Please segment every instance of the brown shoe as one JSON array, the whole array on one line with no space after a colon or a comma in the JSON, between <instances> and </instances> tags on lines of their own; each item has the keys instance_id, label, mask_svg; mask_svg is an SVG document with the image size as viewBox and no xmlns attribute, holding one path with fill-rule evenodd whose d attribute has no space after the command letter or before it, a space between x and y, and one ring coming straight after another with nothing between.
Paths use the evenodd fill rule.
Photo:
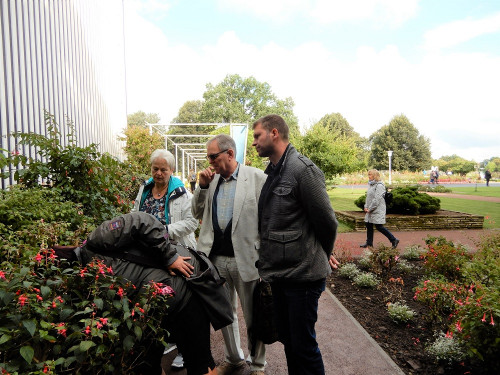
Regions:
<instances>
[{"instance_id":1,"label":"brown shoe","mask_svg":"<svg viewBox=\"0 0 500 375\"><path fill-rule=\"evenodd\" d=\"M246 366L246 362L245 361L241 361L236 364L233 364L226 361L222 363L217 367L218 375L229 375L233 373L233 372Z\"/></svg>"}]
</instances>

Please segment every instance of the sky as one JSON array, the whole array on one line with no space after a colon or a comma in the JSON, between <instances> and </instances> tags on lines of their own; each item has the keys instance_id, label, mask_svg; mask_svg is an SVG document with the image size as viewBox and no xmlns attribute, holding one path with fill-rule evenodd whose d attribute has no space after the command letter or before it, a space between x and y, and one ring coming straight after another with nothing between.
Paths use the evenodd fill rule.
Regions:
<instances>
[{"instance_id":1,"label":"sky","mask_svg":"<svg viewBox=\"0 0 500 375\"><path fill-rule=\"evenodd\" d=\"M500 155L500 0L202 0L125 0L125 26L127 97L127 112L159 113L162 123L169 123L187 100L202 100L207 83L216 85L229 74L237 74L244 78L252 76L260 82L267 82L280 100L291 96L295 104L294 110L303 132L326 114L340 113L361 136L368 137L398 115L404 114L422 135L430 139L432 158L455 154L478 162Z\"/></svg>"}]
</instances>

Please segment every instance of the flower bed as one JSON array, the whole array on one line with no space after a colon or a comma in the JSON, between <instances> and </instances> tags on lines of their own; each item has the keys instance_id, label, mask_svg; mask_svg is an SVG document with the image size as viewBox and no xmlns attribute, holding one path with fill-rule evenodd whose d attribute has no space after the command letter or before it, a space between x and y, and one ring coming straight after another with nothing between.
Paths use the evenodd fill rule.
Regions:
<instances>
[{"instance_id":1,"label":"flower bed","mask_svg":"<svg viewBox=\"0 0 500 375\"><path fill-rule=\"evenodd\" d=\"M427 251L416 247L407 247L401 259L389 248L382 247L354 262L344 258L340 272L334 272L329 280L329 288L344 306L401 368L406 374L491 374L500 372L500 328L498 324L500 320L500 234L483 241L477 252L472 255L463 247L449 242L442 238L427 238ZM372 287L356 283L356 276L369 271L377 275L379 283Z\"/></svg>"},{"instance_id":2,"label":"flower bed","mask_svg":"<svg viewBox=\"0 0 500 375\"><path fill-rule=\"evenodd\" d=\"M482 229L484 222L484 216L477 215L453 211L443 210L438 210L435 214L413 215L386 214L386 227L392 230L405 231L432 229ZM366 229L364 221L365 213L361 211L336 211L337 218L342 221L353 227L355 231L365 231Z\"/></svg>"}]
</instances>

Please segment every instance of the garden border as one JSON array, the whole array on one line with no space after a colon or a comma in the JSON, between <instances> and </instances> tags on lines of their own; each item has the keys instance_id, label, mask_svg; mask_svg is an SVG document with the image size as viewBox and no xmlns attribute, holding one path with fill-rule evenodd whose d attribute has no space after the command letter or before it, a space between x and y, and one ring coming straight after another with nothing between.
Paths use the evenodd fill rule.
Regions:
<instances>
[{"instance_id":1,"label":"garden border","mask_svg":"<svg viewBox=\"0 0 500 375\"><path fill-rule=\"evenodd\" d=\"M386 227L389 229L399 231L427 230L444 229L452 230L463 229L483 229L484 220L484 216L454 211L444 210L438 210L435 214L415 215L386 214ZM342 221L353 227L355 231L365 231L366 229L364 220L365 214L363 211L336 211L337 219Z\"/></svg>"}]
</instances>

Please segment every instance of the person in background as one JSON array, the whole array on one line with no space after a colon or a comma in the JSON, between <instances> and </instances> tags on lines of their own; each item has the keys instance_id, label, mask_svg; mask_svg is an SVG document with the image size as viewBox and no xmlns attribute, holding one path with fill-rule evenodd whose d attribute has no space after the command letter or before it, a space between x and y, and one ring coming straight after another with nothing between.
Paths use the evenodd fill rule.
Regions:
<instances>
[{"instance_id":1,"label":"person in background","mask_svg":"<svg viewBox=\"0 0 500 375\"><path fill-rule=\"evenodd\" d=\"M319 296L325 290L326 278L339 264L333 255L333 250L338 224L326 190L324 175L320 169L310 160L299 153L289 142L289 127L279 115L268 115L258 120L253 124L254 136L253 144L260 157L269 157L270 162L264 173L268 175L261 193L258 205L260 244L258 266L259 273L262 279L269 282L272 290L276 325L279 339L284 345L289 374L310 374L325 375L322 356L316 339L315 326L317 318Z\"/></svg>"},{"instance_id":2,"label":"person in background","mask_svg":"<svg viewBox=\"0 0 500 375\"><path fill-rule=\"evenodd\" d=\"M195 191L192 203L192 209L194 217L202 220L198 244L198 250L205 252L227 282L234 315L233 323L222 329L225 347L225 361L217 367L219 375L230 374L245 367L244 353L241 348L237 314L237 297L239 297L247 329L250 370L250 375L263 375L265 364L265 344L259 340L252 342L253 293L260 278L255 263L258 258L259 237L258 232L257 202L266 177L262 170L240 164L236 160L236 146L234 141L229 135L219 134L207 142L207 156L210 166L199 173L199 185Z\"/></svg>"},{"instance_id":3,"label":"person in background","mask_svg":"<svg viewBox=\"0 0 500 375\"><path fill-rule=\"evenodd\" d=\"M373 225L381 233L388 238L391 243L393 248L397 248L399 241L390 231L383 226L386 221L386 206L384 196L386 191L385 186L381 180L379 171L375 169L368 170L369 186L367 192L364 208L365 216L365 223L367 230L367 239L365 243L359 246L363 248L373 247L374 232Z\"/></svg>"},{"instance_id":4,"label":"person in background","mask_svg":"<svg viewBox=\"0 0 500 375\"><path fill-rule=\"evenodd\" d=\"M190 171L189 178L191 193L194 193L195 187L196 189L197 176L196 172L192 169Z\"/></svg>"},{"instance_id":5,"label":"person in background","mask_svg":"<svg viewBox=\"0 0 500 375\"><path fill-rule=\"evenodd\" d=\"M489 186L489 182L491 178L491 172L488 170L486 170L485 173L486 186Z\"/></svg>"},{"instance_id":6,"label":"person in background","mask_svg":"<svg viewBox=\"0 0 500 375\"><path fill-rule=\"evenodd\" d=\"M166 228L171 239L189 247L196 248L196 241L194 233L198 226L198 221L192 216L191 207L192 194L187 191L181 180L173 175L175 164L175 159L172 153L163 149L156 149L150 157L152 177L143 183L140 188L134 204L132 211L140 211L148 213L157 218ZM173 367L183 368L183 359L180 352L172 363ZM177 346L171 345L166 351L174 350Z\"/></svg>"}]
</instances>

